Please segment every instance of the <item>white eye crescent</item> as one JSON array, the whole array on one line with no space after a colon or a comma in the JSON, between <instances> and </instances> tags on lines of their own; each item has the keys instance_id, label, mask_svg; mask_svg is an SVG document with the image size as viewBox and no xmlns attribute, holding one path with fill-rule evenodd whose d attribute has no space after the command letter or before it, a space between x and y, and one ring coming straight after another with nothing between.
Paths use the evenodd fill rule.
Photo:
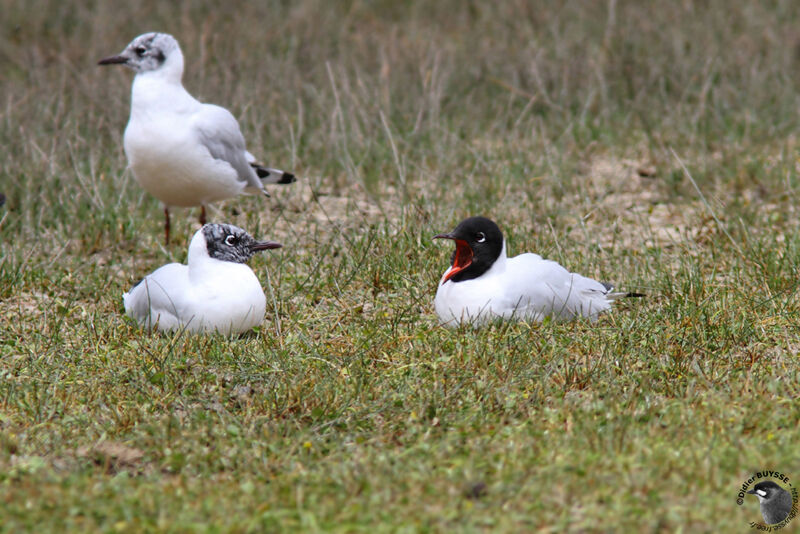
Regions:
<instances>
[{"instance_id":1,"label":"white eye crescent","mask_svg":"<svg viewBox=\"0 0 800 534\"><path fill-rule=\"evenodd\" d=\"M484 233L482 232L478 232L476 235L476 240L478 243L482 243L486 241L486 237Z\"/></svg>"},{"instance_id":2,"label":"white eye crescent","mask_svg":"<svg viewBox=\"0 0 800 534\"><path fill-rule=\"evenodd\" d=\"M235 237L232 235L228 235L225 239L225 244L229 246L233 246L235 243Z\"/></svg>"}]
</instances>

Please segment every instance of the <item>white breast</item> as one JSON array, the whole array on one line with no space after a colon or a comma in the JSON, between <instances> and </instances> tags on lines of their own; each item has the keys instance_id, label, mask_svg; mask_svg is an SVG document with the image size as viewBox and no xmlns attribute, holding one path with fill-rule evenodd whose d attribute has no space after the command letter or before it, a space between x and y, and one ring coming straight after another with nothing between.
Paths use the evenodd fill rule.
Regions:
<instances>
[{"instance_id":1,"label":"white breast","mask_svg":"<svg viewBox=\"0 0 800 534\"><path fill-rule=\"evenodd\" d=\"M189 323L190 330L198 331L215 330L224 333L231 332L235 333L247 331L263 321L266 305L266 299L259 280L247 265L212 260L216 265L211 273L207 272L199 273L196 279L203 281L193 285L196 289L195 304L195 324ZM190 273L190 279L195 279L194 273Z\"/></svg>"},{"instance_id":2,"label":"white breast","mask_svg":"<svg viewBox=\"0 0 800 534\"><path fill-rule=\"evenodd\" d=\"M239 180L235 169L226 162L213 158L206 147L198 141L197 133L192 126L192 118L195 113L200 113L203 105L188 94L182 86L165 82L158 78L139 75L133 81L131 115L124 136L124 149L135 178L144 189L168 206L190 207L225 199L244 192L245 184Z\"/></svg>"},{"instance_id":3,"label":"white breast","mask_svg":"<svg viewBox=\"0 0 800 534\"><path fill-rule=\"evenodd\" d=\"M607 289L598 282L568 271L553 261L545 260L534 254L525 254L511 258L505 258L505 247L500 257L488 271L478 278L459 282L440 282L435 299L435 308L440 321L443 325L454 326L464 323L477 326L498 318L534 321L542 321L546 316L560 321L581 316L594 320L599 313L609 308L611 303L606 299Z\"/></svg>"},{"instance_id":4,"label":"white breast","mask_svg":"<svg viewBox=\"0 0 800 534\"><path fill-rule=\"evenodd\" d=\"M176 123L170 115L155 119L143 121L132 118L125 131L124 144L126 155L135 178L144 189L168 206L190 207L226 199L244 192L245 184L239 180L236 171L226 162L212 158L207 149L195 140L189 127Z\"/></svg>"},{"instance_id":5,"label":"white breast","mask_svg":"<svg viewBox=\"0 0 800 534\"><path fill-rule=\"evenodd\" d=\"M157 326L159 330L165 331L183 328L193 332L219 332L225 334L244 332L263 322L266 304L266 299L257 277L247 265L208 259L198 268L175 264L169 264L155 271L123 296L126 313L148 328Z\"/></svg>"}]
</instances>

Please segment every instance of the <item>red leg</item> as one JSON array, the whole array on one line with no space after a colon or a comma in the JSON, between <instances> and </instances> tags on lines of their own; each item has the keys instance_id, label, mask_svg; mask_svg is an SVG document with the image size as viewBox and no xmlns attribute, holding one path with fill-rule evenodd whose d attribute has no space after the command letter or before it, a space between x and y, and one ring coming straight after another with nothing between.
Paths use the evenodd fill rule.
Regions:
<instances>
[{"instance_id":1,"label":"red leg","mask_svg":"<svg viewBox=\"0 0 800 534\"><path fill-rule=\"evenodd\" d=\"M165 246L168 246L169 242L170 232L170 218L169 211L167 206L164 207L165 223L164 227L165 233Z\"/></svg>"},{"instance_id":2,"label":"red leg","mask_svg":"<svg viewBox=\"0 0 800 534\"><path fill-rule=\"evenodd\" d=\"M206 213L205 206L201 204L201 211L199 219L199 223L202 225L206 225Z\"/></svg>"}]
</instances>

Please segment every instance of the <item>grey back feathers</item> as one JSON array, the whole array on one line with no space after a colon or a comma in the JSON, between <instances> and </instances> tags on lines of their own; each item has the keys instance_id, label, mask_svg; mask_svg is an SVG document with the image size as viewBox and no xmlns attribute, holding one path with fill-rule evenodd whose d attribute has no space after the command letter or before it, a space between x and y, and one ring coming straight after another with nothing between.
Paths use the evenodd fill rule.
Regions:
<instances>
[{"instance_id":1,"label":"grey back feathers","mask_svg":"<svg viewBox=\"0 0 800 534\"><path fill-rule=\"evenodd\" d=\"M244 138L235 119L229 111L221 107L209 104L205 113L196 117L194 123L199 140L206 148L213 158L227 162L234 168L240 180L246 183L248 187L263 191L263 187L246 156L246 146Z\"/></svg>"}]
</instances>

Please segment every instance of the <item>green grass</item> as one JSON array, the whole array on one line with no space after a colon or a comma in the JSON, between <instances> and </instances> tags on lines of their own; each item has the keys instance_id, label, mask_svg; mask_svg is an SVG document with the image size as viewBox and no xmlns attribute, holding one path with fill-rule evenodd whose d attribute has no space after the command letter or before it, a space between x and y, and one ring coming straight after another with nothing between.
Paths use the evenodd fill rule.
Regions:
<instances>
[{"instance_id":1,"label":"green grass","mask_svg":"<svg viewBox=\"0 0 800 534\"><path fill-rule=\"evenodd\" d=\"M743 531L760 518L754 498L736 506L739 485L758 469L774 469L800 478L800 426L798 174L798 27L800 15L792 1L628 2L274 2L264 7L243 3L224 9L207 1L176 8L165 2L115 4L0 2L0 96L0 188L8 197L0 223L0 531L439 532L464 531ZM286 246L251 261L269 296L265 323L243 337L144 334L123 315L121 294L141 277L167 261L184 261L197 214L191 209L173 212L174 244L162 247L160 205L133 182L120 144L129 106L130 72L94 65L140 33L156 29L176 35L186 55L185 86L200 99L229 106L241 122L252 153L299 174L298 184L272 190L272 200L245 196L210 208L210 220L231 222ZM452 250L430 238L472 214L489 214L505 229L511 254L533 250L584 274L649 294L647 299L621 302L597 323L497 324L480 331L439 328L431 303Z\"/></svg>"}]
</instances>

